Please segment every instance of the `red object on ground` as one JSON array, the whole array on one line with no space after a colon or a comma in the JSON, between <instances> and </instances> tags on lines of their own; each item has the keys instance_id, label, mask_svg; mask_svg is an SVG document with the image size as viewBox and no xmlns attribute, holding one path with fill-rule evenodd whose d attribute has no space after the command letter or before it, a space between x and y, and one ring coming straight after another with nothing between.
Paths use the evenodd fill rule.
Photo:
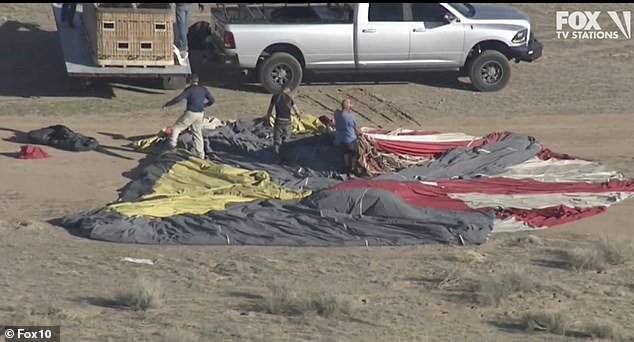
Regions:
<instances>
[{"instance_id":1,"label":"red object on ground","mask_svg":"<svg viewBox=\"0 0 634 342\"><path fill-rule=\"evenodd\" d=\"M323 115L318 118L321 123L327 126L331 126L334 125L334 120L328 116L327 115Z\"/></svg>"},{"instance_id":2,"label":"red object on ground","mask_svg":"<svg viewBox=\"0 0 634 342\"><path fill-rule=\"evenodd\" d=\"M514 217L516 221L524 222L535 227L550 227L578 220L600 214L607 211L607 207L603 206L584 208L573 208L563 205L539 209L533 209L529 210L523 209L504 209L496 213L496 216L501 219L505 219L509 217Z\"/></svg>"},{"instance_id":3,"label":"red object on ground","mask_svg":"<svg viewBox=\"0 0 634 342\"><path fill-rule=\"evenodd\" d=\"M50 155L44 151L41 147L32 145L23 145L21 146L21 150L17 158L20 159L38 159L50 157Z\"/></svg>"},{"instance_id":4,"label":"red object on ground","mask_svg":"<svg viewBox=\"0 0 634 342\"><path fill-rule=\"evenodd\" d=\"M441 208L453 210L475 211L492 209L496 211L496 216L502 220L513 216L516 221L520 221L536 227L548 227L570 222L603 213L608 209L604 206L580 208L572 208L565 205L560 205L543 208L521 209L510 207L506 207L500 202L501 208L472 208L463 200L451 197L450 194L463 194L476 193L482 195L507 195L511 197L517 194L577 194L590 193L597 194L601 193L634 192L634 179L620 180L612 180L602 183L572 182L542 182L531 179L516 179L497 177L484 178L445 180L441 180L424 183L416 181L401 181L386 179L367 180L361 179L350 180L330 187L325 190L338 190L356 188L371 188L385 190L391 192L411 205L423 207Z\"/></svg>"},{"instance_id":5,"label":"red object on ground","mask_svg":"<svg viewBox=\"0 0 634 342\"><path fill-rule=\"evenodd\" d=\"M431 157L439 153L445 152L457 147L479 147L483 145L499 141L512 132L500 132L492 133L484 137L472 140L454 141L442 141L434 142L428 141L424 142L403 140L387 140L375 137L370 139L370 143L378 150L399 155L420 156ZM434 134L434 132L418 131L400 135L405 137L415 135L423 135ZM378 130L365 133L373 133L380 134Z\"/></svg>"},{"instance_id":6,"label":"red object on ground","mask_svg":"<svg viewBox=\"0 0 634 342\"><path fill-rule=\"evenodd\" d=\"M172 128L171 126L167 126L165 127L161 130L161 134L162 133L166 136L168 136L172 134Z\"/></svg>"}]
</instances>

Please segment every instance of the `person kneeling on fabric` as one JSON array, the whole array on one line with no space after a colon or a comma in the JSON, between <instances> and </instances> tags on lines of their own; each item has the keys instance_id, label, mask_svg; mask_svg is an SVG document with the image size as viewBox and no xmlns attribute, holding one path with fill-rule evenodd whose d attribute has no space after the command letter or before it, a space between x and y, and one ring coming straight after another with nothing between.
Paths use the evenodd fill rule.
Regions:
<instances>
[{"instance_id":1,"label":"person kneeling on fabric","mask_svg":"<svg viewBox=\"0 0 634 342\"><path fill-rule=\"evenodd\" d=\"M346 172L348 176L355 173L359 154L358 137L357 135L358 131L356 121L353 113L351 109L351 100L347 98L341 102L341 109L337 109L334 113L334 117L336 132L335 144L339 145L342 151L344 162Z\"/></svg>"}]
</instances>

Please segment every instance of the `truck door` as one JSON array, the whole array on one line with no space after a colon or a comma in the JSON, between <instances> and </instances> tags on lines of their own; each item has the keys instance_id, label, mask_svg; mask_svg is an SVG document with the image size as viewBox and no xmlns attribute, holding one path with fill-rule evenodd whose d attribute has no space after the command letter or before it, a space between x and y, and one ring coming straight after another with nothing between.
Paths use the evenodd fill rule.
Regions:
<instances>
[{"instance_id":1,"label":"truck door","mask_svg":"<svg viewBox=\"0 0 634 342\"><path fill-rule=\"evenodd\" d=\"M446 15L451 13L441 5L437 3L411 3L411 8L412 20L409 24L410 42L409 62L411 66L430 67L439 67L443 68L448 67L459 67L461 63L461 58L464 53L464 27L462 23L455 21L450 21L446 19Z\"/></svg>"},{"instance_id":2,"label":"truck door","mask_svg":"<svg viewBox=\"0 0 634 342\"><path fill-rule=\"evenodd\" d=\"M364 68L371 68L405 66L409 57L410 36L409 33L409 24L404 18L404 7L402 3L369 3L369 7L367 13L360 12L357 27L357 47L359 64Z\"/></svg>"}]
</instances>

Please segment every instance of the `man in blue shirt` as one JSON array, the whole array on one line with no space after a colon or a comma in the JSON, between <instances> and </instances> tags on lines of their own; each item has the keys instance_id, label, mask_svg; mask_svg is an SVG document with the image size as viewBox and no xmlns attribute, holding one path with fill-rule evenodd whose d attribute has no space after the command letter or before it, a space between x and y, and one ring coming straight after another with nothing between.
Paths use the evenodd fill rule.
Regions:
<instances>
[{"instance_id":1,"label":"man in blue shirt","mask_svg":"<svg viewBox=\"0 0 634 342\"><path fill-rule=\"evenodd\" d=\"M350 174L355 172L359 153L357 134L358 131L354 115L351 109L351 100L347 98L342 101L341 109L337 109L334 113L334 116L336 132L335 144L340 145L343 155L345 168L346 168L345 172L350 176Z\"/></svg>"},{"instance_id":2,"label":"man in blue shirt","mask_svg":"<svg viewBox=\"0 0 634 342\"><path fill-rule=\"evenodd\" d=\"M176 148L178 137L184 129L191 128L194 146L194 152L200 159L205 159L205 154L202 133L202 128L204 116L204 108L213 105L215 100L211 94L205 87L198 85L199 79L198 75L192 73L191 81L191 85L177 96L163 105L163 108L165 108L178 103L185 99L187 100L187 104L186 109L182 115L176 121L172 128L172 132L169 139L169 144L171 148Z\"/></svg>"}]
</instances>

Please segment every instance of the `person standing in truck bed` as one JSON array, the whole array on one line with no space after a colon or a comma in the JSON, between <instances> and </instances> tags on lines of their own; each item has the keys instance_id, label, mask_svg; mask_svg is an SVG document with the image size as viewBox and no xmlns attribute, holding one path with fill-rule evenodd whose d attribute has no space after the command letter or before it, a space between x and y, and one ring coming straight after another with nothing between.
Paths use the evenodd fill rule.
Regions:
<instances>
[{"instance_id":1,"label":"person standing in truck bed","mask_svg":"<svg viewBox=\"0 0 634 342\"><path fill-rule=\"evenodd\" d=\"M179 49L180 55L181 58L186 60L188 56L188 42L187 37L189 22L189 17L191 10L191 3L175 3L175 22L176 22L174 35L176 47Z\"/></svg>"},{"instance_id":2,"label":"person standing in truck bed","mask_svg":"<svg viewBox=\"0 0 634 342\"><path fill-rule=\"evenodd\" d=\"M62 23L66 22L69 26L70 28L74 28L74 20L76 12L77 3L63 3L62 5L61 16L61 21Z\"/></svg>"},{"instance_id":3,"label":"person standing in truck bed","mask_svg":"<svg viewBox=\"0 0 634 342\"><path fill-rule=\"evenodd\" d=\"M183 60L187 60L188 56L188 42L189 18L192 8L193 3L175 3L175 16L176 28L174 34L174 43L179 50L180 56ZM198 7L201 12L204 10L204 6L200 3L198 3Z\"/></svg>"}]
</instances>

